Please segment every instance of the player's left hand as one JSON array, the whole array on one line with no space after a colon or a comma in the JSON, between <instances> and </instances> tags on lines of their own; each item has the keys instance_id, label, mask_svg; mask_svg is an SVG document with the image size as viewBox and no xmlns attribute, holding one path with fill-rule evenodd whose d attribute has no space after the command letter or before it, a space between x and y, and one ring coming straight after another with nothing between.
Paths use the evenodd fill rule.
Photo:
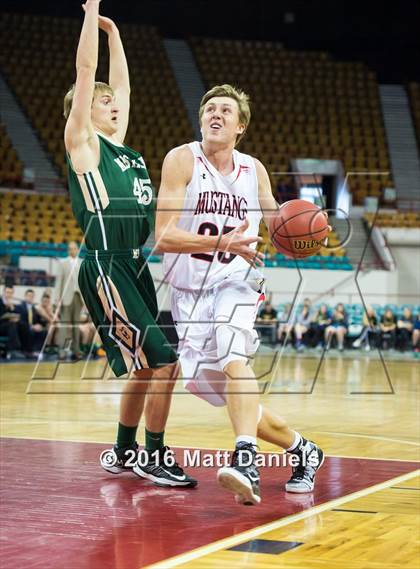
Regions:
<instances>
[{"instance_id":1,"label":"player's left hand","mask_svg":"<svg viewBox=\"0 0 420 569\"><path fill-rule=\"evenodd\" d=\"M328 222L328 219L329 217L327 212L323 210L322 212ZM330 233L332 230L332 226L330 225L328 225L328 229Z\"/></svg>"}]
</instances>

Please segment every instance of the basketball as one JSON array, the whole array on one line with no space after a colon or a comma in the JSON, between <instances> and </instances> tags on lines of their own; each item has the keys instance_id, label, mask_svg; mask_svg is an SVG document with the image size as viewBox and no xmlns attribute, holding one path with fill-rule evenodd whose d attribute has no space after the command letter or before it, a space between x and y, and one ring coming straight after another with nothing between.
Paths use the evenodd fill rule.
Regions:
<instances>
[{"instance_id":1,"label":"basketball","mask_svg":"<svg viewBox=\"0 0 420 569\"><path fill-rule=\"evenodd\" d=\"M281 205L275 216L270 219L269 230L271 240L277 251L287 256L295 259L304 258L318 253L324 243L329 231L327 218L319 207L312 203L301 199L295 199L286 202Z\"/></svg>"}]
</instances>

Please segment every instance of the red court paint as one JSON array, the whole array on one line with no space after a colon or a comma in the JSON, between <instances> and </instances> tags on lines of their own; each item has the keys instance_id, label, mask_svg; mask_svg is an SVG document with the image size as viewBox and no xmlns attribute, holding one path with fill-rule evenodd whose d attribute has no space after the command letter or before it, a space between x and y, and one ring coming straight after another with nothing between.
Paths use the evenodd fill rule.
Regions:
<instances>
[{"instance_id":1,"label":"red court paint","mask_svg":"<svg viewBox=\"0 0 420 569\"><path fill-rule=\"evenodd\" d=\"M217 468L189 468L190 473L198 478L200 483L197 489L162 489L129 473L114 476L102 470L98 461L99 454L107 445L19 439L1 439L1 455L0 548L2 569L136 569L295 513L412 471L417 467L416 463L379 460L328 457L318 475L316 490L313 495L292 495L285 492L283 487L290 474L289 468L262 468L262 504L253 508L236 505L232 496L218 487L215 477ZM178 462L182 463L183 449L177 449Z\"/></svg>"}]
</instances>

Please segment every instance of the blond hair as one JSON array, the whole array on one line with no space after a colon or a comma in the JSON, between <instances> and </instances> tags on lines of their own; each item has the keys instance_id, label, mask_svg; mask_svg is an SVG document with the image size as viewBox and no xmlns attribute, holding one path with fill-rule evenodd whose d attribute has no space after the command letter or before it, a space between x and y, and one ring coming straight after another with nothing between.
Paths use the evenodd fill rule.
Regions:
<instances>
[{"instance_id":1,"label":"blond hair","mask_svg":"<svg viewBox=\"0 0 420 569\"><path fill-rule=\"evenodd\" d=\"M229 97L237 102L239 109L239 123L245 126L243 133L237 135L236 144L238 144L245 134L251 118L250 99L246 93L228 84L224 84L215 86L204 94L201 100L199 110L199 120L201 125L202 116L204 112L204 108L207 102L214 97Z\"/></svg>"},{"instance_id":2,"label":"blond hair","mask_svg":"<svg viewBox=\"0 0 420 569\"><path fill-rule=\"evenodd\" d=\"M73 99L75 91L75 84L73 84L67 93L64 98L63 111L64 117L67 119L69 116L72 106ZM93 99L97 93L110 93L113 97L114 93L112 87L105 83L101 82L95 82L94 88Z\"/></svg>"}]
</instances>

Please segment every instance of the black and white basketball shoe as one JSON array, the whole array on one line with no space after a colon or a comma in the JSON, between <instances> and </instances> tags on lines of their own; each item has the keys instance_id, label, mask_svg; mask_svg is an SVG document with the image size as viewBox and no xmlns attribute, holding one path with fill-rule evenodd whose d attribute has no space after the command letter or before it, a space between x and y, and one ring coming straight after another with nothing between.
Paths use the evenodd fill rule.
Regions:
<instances>
[{"instance_id":1,"label":"black and white basketball shoe","mask_svg":"<svg viewBox=\"0 0 420 569\"><path fill-rule=\"evenodd\" d=\"M192 488L198 485L198 481L187 474L176 461L174 453L169 447L166 446L156 451L143 451L146 453L139 455L139 459L133 468L133 472L140 477L150 480L159 486L170 487L187 487Z\"/></svg>"},{"instance_id":2,"label":"black and white basketball shoe","mask_svg":"<svg viewBox=\"0 0 420 569\"><path fill-rule=\"evenodd\" d=\"M298 448L290 453L299 459L297 466L292 466L292 476L285 486L286 492L299 493L305 493L313 491L315 483L315 474L322 465L324 461L324 452L313 442L302 438L302 441Z\"/></svg>"},{"instance_id":3,"label":"black and white basketball shoe","mask_svg":"<svg viewBox=\"0 0 420 569\"><path fill-rule=\"evenodd\" d=\"M114 474L118 474L132 470L137 460L138 454L138 444L134 443L133 445L125 447L119 447L116 445L111 449L104 450L100 456L100 465L107 471Z\"/></svg>"},{"instance_id":4,"label":"black and white basketball shoe","mask_svg":"<svg viewBox=\"0 0 420 569\"><path fill-rule=\"evenodd\" d=\"M193 488L197 485L197 481L184 472L175 459L173 451L167 447L154 451L139 450L138 443L132 445L127 447L119 447L116 445L111 449L106 450L101 453L100 460L101 465L105 470L114 474L119 474L123 472L132 471L138 476L150 480L160 486L173 487L180 486Z\"/></svg>"},{"instance_id":5,"label":"black and white basketball shoe","mask_svg":"<svg viewBox=\"0 0 420 569\"><path fill-rule=\"evenodd\" d=\"M237 503L245 505L252 505L259 504L261 501L259 485L260 481L259 471L255 465L256 447L251 443L242 442L237 445L233 454L230 466L223 467L218 470L217 477L219 484L224 488L234 493Z\"/></svg>"}]
</instances>

